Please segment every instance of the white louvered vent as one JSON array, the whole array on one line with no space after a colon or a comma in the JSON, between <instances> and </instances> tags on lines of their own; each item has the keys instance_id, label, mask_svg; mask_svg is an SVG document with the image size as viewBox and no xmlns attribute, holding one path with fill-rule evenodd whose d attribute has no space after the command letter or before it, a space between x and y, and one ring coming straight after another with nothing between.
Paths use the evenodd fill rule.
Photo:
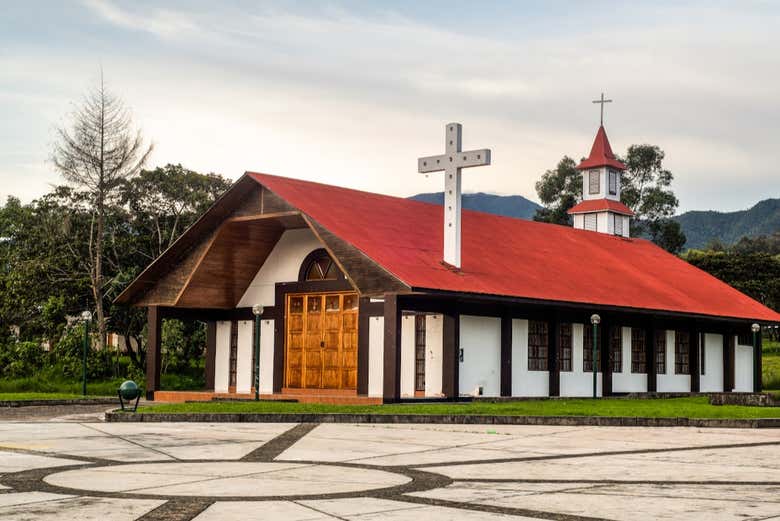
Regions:
<instances>
[{"instance_id":1,"label":"white louvered vent","mask_svg":"<svg viewBox=\"0 0 780 521\"><path fill-rule=\"evenodd\" d=\"M591 231L597 231L597 214L594 213L584 214L584 229Z\"/></svg>"}]
</instances>

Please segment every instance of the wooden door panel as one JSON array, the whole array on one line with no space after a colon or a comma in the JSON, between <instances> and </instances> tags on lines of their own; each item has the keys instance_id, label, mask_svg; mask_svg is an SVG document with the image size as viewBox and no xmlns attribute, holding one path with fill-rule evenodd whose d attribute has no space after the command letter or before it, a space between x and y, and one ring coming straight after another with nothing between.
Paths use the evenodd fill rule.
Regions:
<instances>
[{"instance_id":1,"label":"wooden door panel","mask_svg":"<svg viewBox=\"0 0 780 521\"><path fill-rule=\"evenodd\" d=\"M304 346L304 387L309 388L320 388L322 384L322 329L323 307L323 297L320 295L307 295L306 300L305 335Z\"/></svg>"},{"instance_id":2,"label":"wooden door panel","mask_svg":"<svg viewBox=\"0 0 780 521\"><path fill-rule=\"evenodd\" d=\"M289 296L287 304L286 367L286 387L292 387L336 389L356 389L357 382L357 294L314 294Z\"/></svg>"}]
</instances>

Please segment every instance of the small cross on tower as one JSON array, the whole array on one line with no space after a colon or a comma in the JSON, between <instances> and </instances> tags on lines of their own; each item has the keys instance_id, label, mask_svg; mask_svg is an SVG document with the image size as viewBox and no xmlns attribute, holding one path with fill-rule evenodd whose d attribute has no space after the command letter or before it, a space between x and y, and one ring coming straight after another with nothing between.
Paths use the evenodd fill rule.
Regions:
<instances>
[{"instance_id":1,"label":"small cross on tower","mask_svg":"<svg viewBox=\"0 0 780 521\"><path fill-rule=\"evenodd\" d=\"M613 102L613 100L609 99L605 99L604 94L602 91L600 100L593 100L592 103L596 104L600 104L600 125L603 126L603 124L604 104Z\"/></svg>"},{"instance_id":2,"label":"small cross on tower","mask_svg":"<svg viewBox=\"0 0 780 521\"><path fill-rule=\"evenodd\" d=\"M445 126L445 154L418 159L418 173L427 173L441 171L445 171L444 212L444 262L458 269L461 267L461 169L465 168L490 165L491 157L491 149L482 149L462 152L462 126L458 123L450 123Z\"/></svg>"}]
</instances>

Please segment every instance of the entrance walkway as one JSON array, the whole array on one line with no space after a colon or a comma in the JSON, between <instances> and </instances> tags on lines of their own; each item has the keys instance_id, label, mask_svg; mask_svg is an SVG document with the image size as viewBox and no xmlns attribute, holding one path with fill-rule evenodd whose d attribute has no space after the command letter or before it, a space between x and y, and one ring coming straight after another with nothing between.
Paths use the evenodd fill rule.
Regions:
<instances>
[{"instance_id":1,"label":"entrance walkway","mask_svg":"<svg viewBox=\"0 0 780 521\"><path fill-rule=\"evenodd\" d=\"M596 519L751 520L780 518L780 460L780 432L773 430L667 428L438 425L264 424L121 424L8 421L0 424L0 519L223 520L448 520L551 519L581 521Z\"/></svg>"}]
</instances>

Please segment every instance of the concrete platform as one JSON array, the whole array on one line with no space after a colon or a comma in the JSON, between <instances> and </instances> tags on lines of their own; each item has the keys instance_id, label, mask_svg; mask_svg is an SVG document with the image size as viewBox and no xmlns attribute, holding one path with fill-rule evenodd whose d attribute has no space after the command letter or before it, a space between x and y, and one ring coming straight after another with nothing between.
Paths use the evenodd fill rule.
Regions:
<instances>
[{"instance_id":1,"label":"concrete platform","mask_svg":"<svg viewBox=\"0 0 780 521\"><path fill-rule=\"evenodd\" d=\"M71 520L314 520L453 520L554 519L567 521L652 519L726 521L780 519L780 431L730 428L558 426L459 424L318 424L132 423L67 422L55 421L0 423L0 519Z\"/></svg>"}]
</instances>

